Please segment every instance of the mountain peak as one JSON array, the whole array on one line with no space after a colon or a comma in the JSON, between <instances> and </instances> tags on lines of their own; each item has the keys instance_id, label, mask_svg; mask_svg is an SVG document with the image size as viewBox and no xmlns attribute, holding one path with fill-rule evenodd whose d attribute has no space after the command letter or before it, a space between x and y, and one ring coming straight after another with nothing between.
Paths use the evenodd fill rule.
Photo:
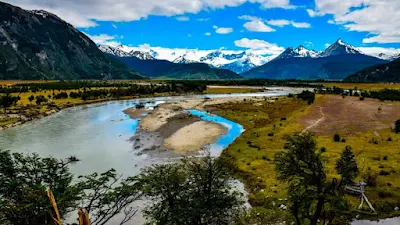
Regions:
<instances>
[{"instance_id":1,"label":"mountain peak","mask_svg":"<svg viewBox=\"0 0 400 225\"><path fill-rule=\"evenodd\" d=\"M350 45L346 43L341 39L338 39L336 42L329 46L329 47L319 54L320 57L324 57L336 55L349 54L363 54L353 46Z\"/></svg>"}]
</instances>

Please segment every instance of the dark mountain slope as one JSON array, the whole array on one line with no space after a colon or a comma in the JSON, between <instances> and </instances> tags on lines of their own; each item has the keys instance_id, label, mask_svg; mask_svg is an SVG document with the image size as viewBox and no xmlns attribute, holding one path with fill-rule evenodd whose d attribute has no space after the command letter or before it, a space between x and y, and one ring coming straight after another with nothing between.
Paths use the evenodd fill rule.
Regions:
<instances>
[{"instance_id":1,"label":"dark mountain slope","mask_svg":"<svg viewBox=\"0 0 400 225\"><path fill-rule=\"evenodd\" d=\"M344 79L345 81L358 82L400 82L400 58L385 64L382 64L366 68L358 72L351 75Z\"/></svg>"},{"instance_id":2,"label":"dark mountain slope","mask_svg":"<svg viewBox=\"0 0 400 225\"><path fill-rule=\"evenodd\" d=\"M241 78L239 75L229 70L223 69L219 69L211 68L208 64L198 63L185 64L175 63L165 60L143 60L136 57L119 57L118 59L125 63L129 67L141 73L149 76L155 78L162 78L185 79L234 79Z\"/></svg>"},{"instance_id":3,"label":"dark mountain slope","mask_svg":"<svg viewBox=\"0 0 400 225\"><path fill-rule=\"evenodd\" d=\"M140 74L128 68L124 64L112 57L101 52L94 43L89 38L69 24L52 14L44 11L29 11L4 3L0 2L0 79L108 79L138 79L143 78Z\"/></svg>"},{"instance_id":4,"label":"dark mountain slope","mask_svg":"<svg viewBox=\"0 0 400 225\"><path fill-rule=\"evenodd\" d=\"M273 60L261 66L242 74L246 78L257 78L280 79L287 79L291 78L298 79L316 79L320 78L325 79L343 79L348 75L360 70L361 69L373 65L385 63L386 61L370 56L359 54L342 54L338 55L334 55L325 57L312 58L308 57L301 57L285 58Z\"/></svg>"}]
</instances>

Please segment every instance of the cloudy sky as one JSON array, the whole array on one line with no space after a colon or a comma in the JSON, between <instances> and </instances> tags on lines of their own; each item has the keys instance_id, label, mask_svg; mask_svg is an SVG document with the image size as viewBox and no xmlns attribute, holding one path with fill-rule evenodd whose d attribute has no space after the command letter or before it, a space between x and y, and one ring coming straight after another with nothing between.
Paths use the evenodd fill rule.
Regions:
<instances>
[{"instance_id":1,"label":"cloudy sky","mask_svg":"<svg viewBox=\"0 0 400 225\"><path fill-rule=\"evenodd\" d=\"M252 50L263 54L276 55L286 47L303 45L310 49L323 50L329 43L333 43L339 38L367 53L377 53L382 52L389 54L400 54L400 0L395 0L6 0L6 2L28 9L43 9L54 13L91 37L95 42L114 46L121 44L134 47L155 47L169 49L200 49L204 50L217 49L242 50Z\"/></svg>"}]
</instances>

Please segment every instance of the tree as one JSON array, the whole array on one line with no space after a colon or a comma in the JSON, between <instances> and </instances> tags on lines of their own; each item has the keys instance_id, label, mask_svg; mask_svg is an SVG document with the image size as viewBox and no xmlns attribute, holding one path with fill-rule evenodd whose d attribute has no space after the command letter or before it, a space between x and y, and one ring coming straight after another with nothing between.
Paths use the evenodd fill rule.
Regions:
<instances>
[{"instance_id":1,"label":"tree","mask_svg":"<svg viewBox=\"0 0 400 225\"><path fill-rule=\"evenodd\" d=\"M139 182L142 185L146 195L153 200L154 204L148 207L144 212L150 224L163 224L167 225L178 224L195 224L199 225L206 224L230 224L237 219L242 209L243 203L240 192L231 189L230 178L223 159L213 159L210 155L200 159L196 158L185 159L177 163L173 164L157 165L147 169L139 177Z\"/></svg>"},{"instance_id":2,"label":"tree","mask_svg":"<svg viewBox=\"0 0 400 225\"><path fill-rule=\"evenodd\" d=\"M395 131L396 133L400 133L400 119L396 121L395 126Z\"/></svg>"},{"instance_id":3,"label":"tree","mask_svg":"<svg viewBox=\"0 0 400 225\"><path fill-rule=\"evenodd\" d=\"M324 168L322 156L320 151L318 151L316 142L312 134L308 133L303 133L287 137L286 151L277 153L275 159L275 167L278 179L289 183L289 198L292 204L290 208L292 213L295 218L297 225L303 224L306 220L311 225L316 225L319 219L333 221L335 211L345 210L347 206L342 194L339 193L340 189L338 183L335 179L328 181Z\"/></svg>"},{"instance_id":4,"label":"tree","mask_svg":"<svg viewBox=\"0 0 400 225\"><path fill-rule=\"evenodd\" d=\"M4 114L7 115L7 109L11 106L15 104L18 100L18 97L12 95L12 94L8 92L1 96L0 97L0 104L3 108L4 110Z\"/></svg>"},{"instance_id":5,"label":"tree","mask_svg":"<svg viewBox=\"0 0 400 225\"><path fill-rule=\"evenodd\" d=\"M28 100L30 101L30 105L32 102L35 98L32 94L31 96L29 96Z\"/></svg>"},{"instance_id":6,"label":"tree","mask_svg":"<svg viewBox=\"0 0 400 225\"><path fill-rule=\"evenodd\" d=\"M359 171L358 168L357 163L355 159L355 155L353 154L352 149L350 146L346 146L339 159L336 163L336 170L338 174L342 175L342 179L341 181L344 185L349 184L351 184L353 181L357 176Z\"/></svg>"},{"instance_id":7,"label":"tree","mask_svg":"<svg viewBox=\"0 0 400 225\"><path fill-rule=\"evenodd\" d=\"M53 193L62 219L68 213L81 207L89 211L93 225L103 225L121 211L125 215L120 224L126 223L132 217L136 210L132 208L131 203L140 197L141 193L136 187L136 182L132 177L122 181L116 174L114 170L110 170L102 174L94 174L81 177L73 183L73 176L69 171L69 167L72 162L71 160L60 160L52 158L41 158L37 154L27 155L16 153L11 154L9 151L0 151L0 220L1 224L36 225L54 224L52 217L55 213L46 192L48 187Z\"/></svg>"},{"instance_id":8,"label":"tree","mask_svg":"<svg viewBox=\"0 0 400 225\"><path fill-rule=\"evenodd\" d=\"M337 134L335 134L333 140L334 138L334 142L340 142L341 138L339 134L335 133Z\"/></svg>"},{"instance_id":9,"label":"tree","mask_svg":"<svg viewBox=\"0 0 400 225\"><path fill-rule=\"evenodd\" d=\"M41 103L46 102L49 100L47 99L42 95L38 95L37 97L36 95L36 103L37 105L41 105Z\"/></svg>"}]
</instances>

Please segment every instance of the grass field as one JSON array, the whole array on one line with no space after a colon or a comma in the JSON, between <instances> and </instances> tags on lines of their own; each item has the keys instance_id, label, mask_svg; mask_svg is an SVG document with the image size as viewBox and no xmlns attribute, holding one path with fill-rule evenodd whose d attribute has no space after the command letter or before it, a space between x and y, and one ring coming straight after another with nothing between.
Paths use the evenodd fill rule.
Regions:
<instances>
[{"instance_id":1,"label":"grass field","mask_svg":"<svg viewBox=\"0 0 400 225\"><path fill-rule=\"evenodd\" d=\"M274 168L274 157L276 153L284 149L285 136L300 132L306 129L315 133L319 148L326 147L326 152L322 154L326 160L326 170L330 178L337 177L334 167L339 155L347 145L351 146L356 155L360 173L358 180L376 179L376 187L367 187L367 196L379 213L378 217L394 215L394 207L400 205L400 134L395 134L390 127L395 117L400 119L400 115L395 110L399 105L392 103L382 103L375 100L369 100L362 105L369 106L363 108L356 104L361 101L357 98L343 98L339 96L327 96L317 95L316 102L310 106L305 102L292 98L284 97L273 101L257 102L247 101L239 103L218 105L209 109L219 115L242 124L246 130L224 153L228 157L232 158L236 167L238 177L244 181L250 193L249 200L253 206L265 209L277 208L278 204L288 204L285 200L287 195L285 185L277 180ZM347 110L359 110L353 117L350 113L347 120L334 121L343 117L335 110L339 104L347 107L354 106ZM355 197L349 197L351 208L355 210L360 203L359 199ZM390 112L391 116L384 116L378 115L372 118L367 116L378 114L378 105L383 108L381 114L385 111ZM333 137L336 132L340 133L345 142L334 142ZM325 118L321 119L320 107L324 107ZM365 120L366 124L358 130ZM375 119L378 123L370 123ZM369 212L366 207L363 212Z\"/></svg>"},{"instance_id":2,"label":"grass field","mask_svg":"<svg viewBox=\"0 0 400 225\"><path fill-rule=\"evenodd\" d=\"M351 89L366 90L370 91L371 90L381 90L386 88L387 89L400 89L400 84L398 83L394 84L386 83L322 83L323 85L327 87L331 87L335 86L344 89Z\"/></svg>"}]
</instances>

